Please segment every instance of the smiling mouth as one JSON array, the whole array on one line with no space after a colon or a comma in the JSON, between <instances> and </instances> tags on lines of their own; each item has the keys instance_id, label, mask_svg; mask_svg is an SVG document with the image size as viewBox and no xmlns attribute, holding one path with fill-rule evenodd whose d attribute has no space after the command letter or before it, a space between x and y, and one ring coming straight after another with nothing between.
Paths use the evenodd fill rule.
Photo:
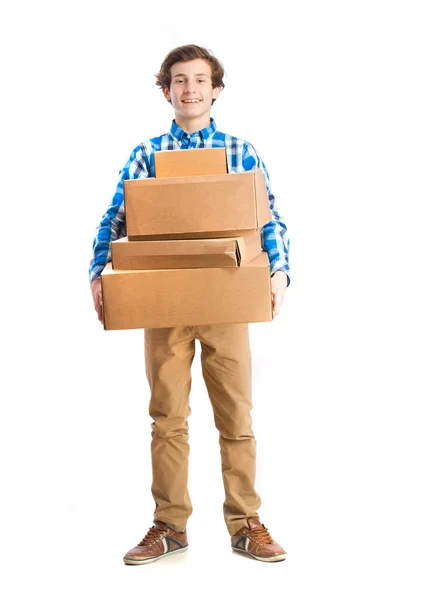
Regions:
<instances>
[{"instance_id":1,"label":"smiling mouth","mask_svg":"<svg viewBox=\"0 0 424 600\"><path fill-rule=\"evenodd\" d=\"M192 99L194 100L182 100L182 103L191 104L196 104L201 102L201 100L195 99L196 100Z\"/></svg>"}]
</instances>

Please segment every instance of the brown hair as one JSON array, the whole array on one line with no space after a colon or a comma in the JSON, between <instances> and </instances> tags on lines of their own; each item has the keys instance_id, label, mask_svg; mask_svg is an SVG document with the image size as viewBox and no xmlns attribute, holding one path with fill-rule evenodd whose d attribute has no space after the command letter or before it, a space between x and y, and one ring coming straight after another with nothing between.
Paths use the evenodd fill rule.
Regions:
<instances>
[{"instance_id":1,"label":"brown hair","mask_svg":"<svg viewBox=\"0 0 424 600\"><path fill-rule=\"evenodd\" d=\"M225 86L223 79L225 73L222 63L206 48L195 45L184 45L176 48L170 51L165 58L160 68L160 72L155 75L156 79L156 85L162 88L170 89L171 81L171 67L178 62L185 62L199 58L205 60L211 67L212 88L219 87L223 90Z\"/></svg>"}]
</instances>

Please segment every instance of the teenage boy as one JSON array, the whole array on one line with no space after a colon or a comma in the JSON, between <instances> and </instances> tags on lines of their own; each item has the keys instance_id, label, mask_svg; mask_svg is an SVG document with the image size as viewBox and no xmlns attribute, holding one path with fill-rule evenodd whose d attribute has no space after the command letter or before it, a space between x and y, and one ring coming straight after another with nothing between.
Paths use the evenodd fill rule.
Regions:
<instances>
[{"instance_id":1,"label":"teenage boy","mask_svg":"<svg viewBox=\"0 0 424 600\"><path fill-rule=\"evenodd\" d=\"M191 383L190 370L195 350L195 338L200 341L202 349L201 359L203 375L213 409L215 424L219 432L225 500L223 508L225 522L230 535L232 548L262 561L271 562L285 560L286 552L273 539L259 519L260 498L254 488L256 463L256 443L251 425L251 359L247 324L222 325L145 329L145 368L151 391L149 410L152 421L152 494L155 502L154 523L141 542L124 556L125 564L143 564L187 549L186 523L193 510L187 488L189 447L188 440L189 395ZM262 228L262 246L269 254L273 312L274 317L278 314L289 279L288 251L289 245L286 227L277 213L266 167L250 143L218 131L214 120L210 118L211 107L224 87L222 65L207 49L194 45L187 45L171 50L163 62L156 82L176 114L170 132L144 142L136 147L122 170L115 194L97 229L90 266L90 276L93 299L99 321L103 320L100 275L110 257L110 242L126 235L123 196L123 180L155 177L153 155L157 151L195 148L226 147L229 174L261 168L265 176L272 216L272 220Z\"/></svg>"}]
</instances>

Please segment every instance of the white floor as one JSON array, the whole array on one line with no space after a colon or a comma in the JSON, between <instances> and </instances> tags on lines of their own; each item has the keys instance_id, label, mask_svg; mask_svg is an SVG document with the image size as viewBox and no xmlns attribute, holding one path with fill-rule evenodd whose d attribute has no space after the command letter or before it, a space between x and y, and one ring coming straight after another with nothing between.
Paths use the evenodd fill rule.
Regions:
<instances>
[{"instance_id":1,"label":"white floor","mask_svg":"<svg viewBox=\"0 0 424 600\"><path fill-rule=\"evenodd\" d=\"M121 560L126 551L140 541L152 523L153 503L150 494L150 419L147 413L148 391L143 372L142 332L106 332L87 323L90 343L81 347L79 355L63 354L42 373L32 373L38 393L9 408L9 425L16 429L9 439L3 476L8 483L3 512L3 568L10 582L8 598L21 598L39 589L45 598L122 598L155 593L170 594L179 590L188 598L234 594L253 599L264 593L293 599L320 596L328 598L421 598L422 543L421 426L408 420L412 402L390 393L390 372L385 380L363 383L348 377L344 355L319 353L318 339L298 346L294 331L302 338L302 327L289 325L296 292L294 288L279 322L250 325L254 375L254 429L258 444L257 489L262 498L261 520L289 553L285 563L265 564L232 552L222 516L223 490L220 471L218 437L200 370L199 345L194 363L190 421L191 449L189 486L194 510L189 525L189 551L145 566L128 567ZM105 364L104 372L89 376L93 365ZM31 393L29 381L15 382ZM270 346L279 353L266 356ZM69 339L78 334L68 331Z\"/></svg>"}]
</instances>

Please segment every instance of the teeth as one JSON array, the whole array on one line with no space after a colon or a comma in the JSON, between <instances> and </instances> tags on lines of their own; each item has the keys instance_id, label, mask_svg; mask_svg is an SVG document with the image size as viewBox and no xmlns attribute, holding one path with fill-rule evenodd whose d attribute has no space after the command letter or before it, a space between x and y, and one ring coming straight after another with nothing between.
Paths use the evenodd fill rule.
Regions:
<instances>
[{"instance_id":1,"label":"teeth","mask_svg":"<svg viewBox=\"0 0 424 600\"><path fill-rule=\"evenodd\" d=\"M183 100L183 103L197 103L200 101L198 100Z\"/></svg>"}]
</instances>

